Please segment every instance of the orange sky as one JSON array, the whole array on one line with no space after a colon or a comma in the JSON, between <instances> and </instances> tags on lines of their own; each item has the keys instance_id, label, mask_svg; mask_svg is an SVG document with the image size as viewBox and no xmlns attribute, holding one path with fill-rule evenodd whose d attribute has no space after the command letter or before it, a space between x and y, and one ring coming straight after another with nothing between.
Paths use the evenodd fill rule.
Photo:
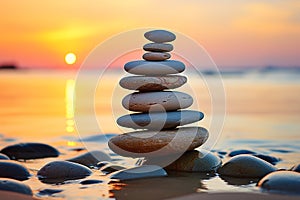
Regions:
<instances>
[{"instance_id":1,"label":"orange sky","mask_svg":"<svg viewBox=\"0 0 300 200\"><path fill-rule=\"evenodd\" d=\"M268 65L287 66L300 66L299 54L300 50L300 1L296 0L211 0L207 1L197 0L164 0L115 0L111 1L95 0L50 0L29 0L25 1L19 0L1 1L0 13L1 11L0 26L1 33L0 42L0 64L7 63L15 63L22 67L56 67L65 68L64 55L69 52L77 53L78 61L75 67L79 65L91 50L97 45L109 37L120 32L147 27L156 27L168 29L183 33L193 38L202 45L210 54L218 66L264 66Z\"/></svg>"}]
</instances>

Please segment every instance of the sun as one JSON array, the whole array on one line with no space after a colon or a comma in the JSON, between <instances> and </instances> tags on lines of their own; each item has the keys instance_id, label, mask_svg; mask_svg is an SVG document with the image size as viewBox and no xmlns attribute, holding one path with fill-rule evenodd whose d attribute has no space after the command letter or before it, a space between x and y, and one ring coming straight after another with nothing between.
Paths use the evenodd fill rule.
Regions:
<instances>
[{"instance_id":1,"label":"sun","mask_svg":"<svg viewBox=\"0 0 300 200\"><path fill-rule=\"evenodd\" d=\"M75 63L76 61L76 55L73 53L67 53L65 56L65 62L69 65L71 65Z\"/></svg>"}]
</instances>

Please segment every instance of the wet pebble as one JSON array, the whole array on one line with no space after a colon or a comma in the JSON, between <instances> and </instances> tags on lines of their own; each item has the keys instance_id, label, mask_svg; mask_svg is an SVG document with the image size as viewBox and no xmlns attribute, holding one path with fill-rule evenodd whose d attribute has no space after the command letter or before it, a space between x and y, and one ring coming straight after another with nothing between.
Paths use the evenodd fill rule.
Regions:
<instances>
[{"instance_id":1,"label":"wet pebble","mask_svg":"<svg viewBox=\"0 0 300 200\"><path fill-rule=\"evenodd\" d=\"M278 169L269 163L261 159L251 155L239 155L233 157L221 167L218 169L218 173L224 176L240 177L255 178L260 178L266 175L267 174L277 170Z\"/></svg>"},{"instance_id":2,"label":"wet pebble","mask_svg":"<svg viewBox=\"0 0 300 200\"><path fill-rule=\"evenodd\" d=\"M111 174L110 178L113 179L117 179L122 181L129 180L146 178L159 177L167 176L167 172L162 168L158 166L154 165L144 165L142 166L136 167L115 172L116 173Z\"/></svg>"},{"instance_id":3,"label":"wet pebble","mask_svg":"<svg viewBox=\"0 0 300 200\"><path fill-rule=\"evenodd\" d=\"M109 161L111 160L109 156L108 155L101 151L91 151L86 153L85 153L76 157L72 158L68 160L66 161L68 161L84 165L89 167L91 166L95 166L101 161Z\"/></svg>"},{"instance_id":4,"label":"wet pebble","mask_svg":"<svg viewBox=\"0 0 300 200\"><path fill-rule=\"evenodd\" d=\"M80 184L85 185L96 184L103 183L103 181L99 180L95 180L92 179L88 180L84 180L80 182Z\"/></svg>"},{"instance_id":5,"label":"wet pebble","mask_svg":"<svg viewBox=\"0 0 300 200\"><path fill-rule=\"evenodd\" d=\"M257 185L261 188L266 191L278 193L283 193L300 194L300 174L296 172L290 171L277 171L269 174L264 177L259 181Z\"/></svg>"},{"instance_id":6,"label":"wet pebble","mask_svg":"<svg viewBox=\"0 0 300 200\"><path fill-rule=\"evenodd\" d=\"M107 165L106 165L100 168L100 172L101 171L106 174L107 174L117 171L122 170L127 168L124 167L119 165L113 164L109 164Z\"/></svg>"},{"instance_id":7,"label":"wet pebble","mask_svg":"<svg viewBox=\"0 0 300 200\"><path fill-rule=\"evenodd\" d=\"M9 160L9 157L4 154L0 153L0 160Z\"/></svg>"},{"instance_id":8,"label":"wet pebble","mask_svg":"<svg viewBox=\"0 0 300 200\"><path fill-rule=\"evenodd\" d=\"M38 172L38 176L41 181L47 183L59 183L68 180L74 180L84 178L92 174L92 172L90 169L83 165L71 162L65 161L54 161L47 164L41 168Z\"/></svg>"},{"instance_id":9,"label":"wet pebble","mask_svg":"<svg viewBox=\"0 0 300 200\"><path fill-rule=\"evenodd\" d=\"M300 172L300 164L298 164L294 166L291 168L291 171Z\"/></svg>"},{"instance_id":10,"label":"wet pebble","mask_svg":"<svg viewBox=\"0 0 300 200\"><path fill-rule=\"evenodd\" d=\"M64 190L58 189L45 189L43 190L42 190L38 192L38 196L50 196L54 194L62 192Z\"/></svg>"},{"instance_id":11,"label":"wet pebble","mask_svg":"<svg viewBox=\"0 0 300 200\"><path fill-rule=\"evenodd\" d=\"M23 159L25 160L30 159L34 159L50 157L55 157L59 156L59 154L58 150L51 146L46 144L40 143L18 143L20 144L11 145L4 148L0 151L0 153L2 153L6 155L11 159L17 160L19 159Z\"/></svg>"},{"instance_id":12,"label":"wet pebble","mask_svg":"<svg viewBox=\"0 0 300 200\"><path fill-rule=\"evenodd\" d=\"M25 184L20 181L12 180L13 179L0 178L0 190L3 191L7 191L19 193L32 196L32 191L30 187L29 186ZM1 200L1 196L0 198Z\"/></svg>"},{"instance_id":13,"label":"wet pebble","mask_svg":"<svg viewBox=\"0 0 300 200\"><path fill-rule=\"evenodd\" d=\"M236 150L232 151L227 155L231 157L232 157L243 154L255 154L255 152L248 150L243 149L241 150Z\"/></svg>"},{"instance_id":14,"label":"wet pebble","mask_svg":"<svg viewBox=\"0 0 300 200\"><path fill-rule=\"evenodd\" d=\"M9 178L19 180L21 181L26 180L30 177L30 174L27 168L24 166L15 161L7 160L1 160L0 163L0 177L3 178Z\"/></svg>"}]
</instances>

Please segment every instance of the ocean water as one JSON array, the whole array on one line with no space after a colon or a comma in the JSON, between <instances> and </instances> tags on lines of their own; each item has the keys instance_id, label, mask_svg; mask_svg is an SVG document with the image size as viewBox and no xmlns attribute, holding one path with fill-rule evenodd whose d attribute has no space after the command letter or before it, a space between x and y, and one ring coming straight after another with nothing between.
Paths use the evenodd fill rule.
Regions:
<instances>
[{"instance_id":1,"label":"ocean water","mask_svg":"<svg viewBox=\"0 0 300 200\"><path fill-rule=\"evenodd\" d=\"M114 160L123 165L132 166L136 160L121 157L113 154L109 150L106 143L108 138L113 135L131 130L118 127L115 122L118 117L128 113L121 105L121 99L131 91L118 87L118 81L126 74L122 71L111 71L101 74L90 72L78 75L75 71L59 71L27 70L5 71L1 70L0 75L0 147L19 142L40 142L49 143L65 153L57 159L65 159L83 153L72 150L78 148L84 148L88 150L101 150L111 155ZM200 75L186 74L189 83L177 90L193 95L194 103L190 109L200 110L205 114L205 118L197 124L206 128L210 131L210 140L206 147L222 157L223 162L229 158L225 154L233 150L246 149L282 159L275 167L287 169L300 162L300 70L252 70L226 71L221 73L221 77L211 72L204 72ZM254 184L240 184L239 180L224 180L218 177L208 177L198 174L179 173L164 179L142 180L128 184L109 184L105 182L100 186L88 186L84 188L77 182L67 183L63 185L48 185L40 183L36 177L24 182L29 184L38 197L41 190L50 188L54 189L61 188L62 192L51 196L72 199L80 198L94 199L98 197L105 198L130 199L139 194L147 195L149 188L156 191L158 196L150 195L151 199L173 197L196 192L235 191L247 191L258 192ZM46 163L54 159L50 158L31 161L25 164L33 174ZM108 178L96 173L92 177L108 181ZM180 186L181 190L175 189Z\"/></svg>"}]
</instances>

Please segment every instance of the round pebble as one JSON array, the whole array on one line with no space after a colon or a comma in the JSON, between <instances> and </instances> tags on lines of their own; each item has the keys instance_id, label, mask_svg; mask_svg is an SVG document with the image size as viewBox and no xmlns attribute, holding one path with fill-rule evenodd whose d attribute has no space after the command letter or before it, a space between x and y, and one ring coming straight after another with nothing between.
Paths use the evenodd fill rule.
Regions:
<instances>
[{"instance_id":1,"label":"round pebble","mask_svg":"<svg viewBox=\"0 0 300 200\"><path fill-rule=\"evenodd\" d=\"M81 164L89 167L92 166L96 166L98 162L103 161L109 161L111 160L109 156L103 152L101 151L91 151L70 159L68 159L68 161Z\"/></svg>"},{"instance_id":2,"label":"round pebble","mask_svg":"<svg viewBox=\"0 0 300 200\"><path fill-rule=\"evenodd\" d=\"M129 62L124 65L124 69L129 73L139 75L161 75L174 74L182 72L185 70L185 66L182 62L174 60L157 61L155 62L151 61L137 60L138 61L133 61Z\"/></svg>"},{"instance_id":3,"label":"round pebble","mask_svg":"<svg viewBox=\"0 0 300 200\"><path fill-rule=\"evenodd\" d=\"M181 157L171 164L166 167L165 169L170 170L180 171L193 172L206 172L206 173L210 172L214 172L220 167L222 163L221 159L212 153L207 151L203 149L199 150L195 150L184 153Z\"/></svg>"},{"instance_id":4,"label":"round pebble","mask_svg":"<svg viewBox=\"0 0 300 200\"><path fill-rule=\"evenodd\" d=\"M3 178L9 178L19 180L21 181L26 180L30 177L30 174L27 168L24 166L15 161L7 160L1 160L0 163L0 177Z\"/></svg>"},{"instance_id":5,"label":"round pebble","mask_svg":"<svg viewBox=\"0 0 300 200\"><path fill-rule=\"evenodd\" d=\"M300 174L296 172L288 171L277 171L269 174L264 177L259 181L257 185L264 190L271 191L269 192L289 193L296 194L300 195L300 189L299 191L300 185Z\"/></svg>"},{"instance_id":6,"label":"round pebble","mask_svg":"<svg viewBox=\"0 0 300 200\"><path fill-rule=\"evenodd\" d=\"M68 180L74 180L84 178L90 175L91 175L92 171L90 169L83 165L67 161L54 161L49 163L44 166L38 171L38 175L40 180L46 183L59 183Z\"/></svg>"},{"instance_id":7,"label":"round pebble","mask_svg":"<svg viewBox=\"0 0 300 200\"><path fill-rule=\"evenodd\" d=\"M147 43L149 44L145 44L143 47L143 48L145 51L158 52L169 52L173 50L173 46L172 44L158 43Z\"/></svg>"},{"instance_id":8,"label":"round pebble","mask_svg":"<svg viewBox=\"0 0 300 200\"><path fill-rule=\"evenodd\" d=\"M16 181L16 180L0 178L0 190L3 191L8 191L23 194L32 196L32 192L31 188L20 181Z\"/></svg>"},{"instance_id":9,"label":"round pebble","mask_svg":"<svg viewBox=\"0 0 300 200\"><path fill-rule=\"evenodd\" d=\"M196 122L202 119L203 119L204 115L202 112L187 110L184 110L180 111L162 112L146 113L139 113L135 114L125 115L117 119L117 124L121 126L136 129L141 129L158 130L175 128L178 126L180 126Z\"/></svg>"},{"instance_id":10,"label":"round pebble","mask_svg":"<svg viewBox=\"0 0 300 200\"><path fill-rule=\"evenodd\" d=\"M129 180L145 178L160 177L167 176L167 172L162 168L160 166L152 165L143 165L145 166L140 166L128 169L121 170L114 173L109 177L112 179L117 179L122 181Z\"/></svg>"},{"instance_id":11,"label":"round pebble","mask_svg":"<svg viewBox=\"0 0 300 200\"><path fill-rule=\"evenodd\" d=\"M300 172L300 164L298 164L294 166L291 168L291 170L296 172Z\"/></svg>"},{"instance_id":12,"label":"round pebble","mask_svg":"<svg viewBox=\"0 0 300 200\"><path fill-rule=\"evenodd\" d=\"M124 108L131 111L144 112L156 112L173 111L186 108L192 105L193 101L193 98L189 95L185 93L173 91L161 91L159 92L136 93L134 93L130 94L124 97L122 101L122 104Z\"/></svg>"},{"instance_id":13,"label":"round pebble","mask_svg":"<svg viewBox=\"0 0 300 200\"><path fill-rule=\"evenodd\" d=\"M251 154L252 155L256 153L250 150L241 149L243 150L241 150L234 150L229 153L228 156L232 157L243 154Z\"/></svg>"},{"instance_id":14,"label":"round pebble","mask_svg":"<svg viewBox=\"0 0 300 200\"><path fill-rule=\"evenodd\" d=\"M163 61L168 59L172 57L171 56L169 53L153 52L150 52L152 53L147 53L143 54L143 57L141 57L145 60L150 61Z\"/></svg>"},{"instance_id":15,"label":"round pebble","mask_svg":"<svg viewBox=\"0 0 300 200\"><path fill-rule=\"evenodd\" d=\"M170 42L175 40L176 38L175 34L172 33L168 31L164 30L151 30L153 31L149 31L144 34L144 37L149 40L153 42L159 43Z\"/></svg>"},{"instance_id":16,"label":"round pebble","mask_svg":"<svg viewBox=\"0 0 300 200\"><path fill-rule=\"evenodd\" d=\"M185 76L175 75L170 75L166 76L130 76L122 78L119 83L121 87L131 90L139 90L143 92L146 91L160 91L166 89L174 89L179 87L183 85L187 82L187 78Z\"/></svg>"},{"instance_id":17,"label":"round pebble","mask_svg":"<svg viewBox=\"0 0 300 200\"><path fill-rule=\"evenodd\" d=\"M17 160L22 159L26 160L29 159L34 159L50 157L55 157L59 156L59 154L58 150L51 146L46 144L40 143L18 143L20 144L11 145L4 148L0 151L2 153L6 155L11 159Z\"/></svg>"},{"instance_id":18,"label":"round pebble","mask_svg":"<svg viewBox=\"0 0 300 200\"><path fill-rule=\"evenodd\" d=\"M4 154L0 153L0 160L10 160L9 157Z\"/></svg>"},{"instance_id":19,"label":"round pebble","mask_svg":"<svg viewBox=\"0 0 300 200\"><path fill-rule=\"evenodd\" d=\"M109 140L108 144L111 150L120 155L130 157L148 157L161 156L173 154L184 153L185 151L192 150L202 145L208 138L208 132L205 128L199 127L184 127L176 129L161 131L141 131L131 132L120 135L114 137Z\"/></svg>"},{"instance_id":20,"label":"round pebble","mask_svg":"<svg viewBox=\"0 0 300 200\"><path fill-rule=\"evenodd\" d=\"M224 176L240 177L255 178L260 178L266 175L267 174L277 170L278 169L269 163L261 159L251 155L239 155L233 157L221 167L218 169L218 173Z\"/></svg>"}]
</instances>

